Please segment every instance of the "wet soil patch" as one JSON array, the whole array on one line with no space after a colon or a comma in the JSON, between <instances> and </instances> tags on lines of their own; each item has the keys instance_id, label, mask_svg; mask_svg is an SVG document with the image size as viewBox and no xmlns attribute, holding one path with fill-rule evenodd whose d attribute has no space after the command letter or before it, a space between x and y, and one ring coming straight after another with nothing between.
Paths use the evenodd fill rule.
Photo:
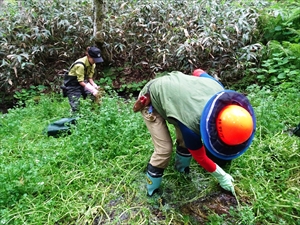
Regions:
<instances>
[{"instance_id":1,"label":"wet soil patch","mask_svg":"<svg viewBox=\"0 0 300 225\"><path fill-rule=\"evenodd\" d=\"M182 206L181 206L180 210L185 214L190 216L194 219L200 224L206 224L204 223L208 221L208 216L214 214L214 213L220 216L222 215L228 221L233 220L230 215L230 210L237 207L238 203L235 197L229 192L216 192L204 197L188 203Z\"/></svg>"}]
</instances>

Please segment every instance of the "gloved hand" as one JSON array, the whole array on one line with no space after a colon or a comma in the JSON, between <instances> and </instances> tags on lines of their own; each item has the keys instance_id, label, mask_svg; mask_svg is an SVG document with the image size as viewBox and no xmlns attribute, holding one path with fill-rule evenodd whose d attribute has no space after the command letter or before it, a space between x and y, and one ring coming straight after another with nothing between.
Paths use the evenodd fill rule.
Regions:
<instances>
[{"instance_id":1,"label":"gloved hand","mask_svg":"<svg viewBox=\"0 0 300 225\"><path fill-rule=\"evenodd\" d=\"M222 188L228 191L231 191L234 196L235 194L235 192L233 183L232 183L234 180L231 175L227 174L224 170L217 165L216 164L216 169L215 171L211 173L219 182Z\"/></svg>"},{"instance_id":2,"label":"gloved hand","mask_svg":"<svg viewBox=\"0 0 300 225\"><path fill-rule=\"evenodd\" d=\"M98 90L89 83L86 83L84 88L86 92L87 91L88 91L92 93L96 98L98 94Z\"/></svg>"},{"instance_id":3,"label":"gloved hand","mask_svg":"<svg viewBox=\"0 0 300 225\"><path fill-rule=\"evenodd\" d=\"M94 83L92 86L96 89L99 90L99 86Z\"/></svg>"}]
</instances>

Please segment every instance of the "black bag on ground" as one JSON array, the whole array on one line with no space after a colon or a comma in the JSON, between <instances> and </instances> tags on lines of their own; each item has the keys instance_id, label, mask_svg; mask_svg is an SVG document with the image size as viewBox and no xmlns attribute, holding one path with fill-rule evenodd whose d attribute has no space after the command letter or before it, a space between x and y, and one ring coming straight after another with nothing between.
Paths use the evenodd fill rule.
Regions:
<instances>
[{"instance_id":1,"label":"black bag on ground","mask_svg":"<svg viewBox=\"0 0 300 225\"><path fill-rule=\"evenodd\" d=\"M47 135L49 136L58 137L63 134L71 134L71 126L76 124L76 119L74 118L63 118L50 124L47 128Z\"/></svg>"}]
</instances>

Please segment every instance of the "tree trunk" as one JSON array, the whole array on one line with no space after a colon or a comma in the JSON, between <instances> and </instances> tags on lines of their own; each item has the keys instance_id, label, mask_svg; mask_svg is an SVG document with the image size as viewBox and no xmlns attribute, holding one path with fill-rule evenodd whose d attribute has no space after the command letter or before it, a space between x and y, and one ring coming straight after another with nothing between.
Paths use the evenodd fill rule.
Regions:
<instances>
[{"instance_id":1,"label":"tree trunk","mask_svg":"<svg viewBox=\"0 0 300 225\"><path fill-rule=\"evenodd\" d=\"M105 0L93 0L94 7L94 23L93 34L95 38L95 43L100 49L102 53L102 57L103 57L105 62L111 61L111 58L104 47L104 38L102 34L103 26L105 15L106 8L105 5Z\"/></svg>"}]
</instances>

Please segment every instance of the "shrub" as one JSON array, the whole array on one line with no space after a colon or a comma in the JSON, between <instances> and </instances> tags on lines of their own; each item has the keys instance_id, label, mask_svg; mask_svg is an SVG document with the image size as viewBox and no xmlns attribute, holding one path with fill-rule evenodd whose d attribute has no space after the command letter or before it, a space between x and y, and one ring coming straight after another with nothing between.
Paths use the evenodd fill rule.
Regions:
<instances>
[{"instance_id":1,"label":"shrub","mask_svg":"<svg viewBox=\"0 0 300 225\"><path fill-rule=\"evenodd\" d=\"M300 12L299 8L284 11L280 10L276 10L262 14L259 25L263 31L262 37L262 41L267 42L261 58L261 63L258 69L257 67L250 70L256 74L259 81L264 84L275 85L280 83L289 81L299 85L300 81L300 43L299 45L300 37Z\"/></svg>"},{"instance_id":2,"label":"shrub","mask_svg":"<svg viewBox=\"0 0 300 225\"><path fill-rule=\"evenodd\" d=\"M2 23L0 30L0 55L2 62L0 68L0 81L1 83L0 90L11 91L19 90L17 88L27 88L31 85L44 85L56 89L52 82L59 78L60 69L64 69L71 65L69 61L82 54L86 46L90 41L92 32L91 23L91 11L87 4L87 1L73 1L69 5L69 1L51 1L45 0L37 1L32 0L28 1L20 1L16 3L11 3L6 6L7 10L1 11L0 16ZM8 20L3 18L11 18Z\"/></svg>"},{"instance_id":3,"label":"shrub","mask_svg":"<svg viewBox=\"0 0 300 225\"><path fill-rule=\"evenodd\" d=\"M237 74L243 70L245 66L256 58L255 51L258 46L255 46L257 34L256 23L258 16L255 6L260 7L263 3L255 2L251 5L240 1L185 1L184 3L179 1L164 1L142 2L138 4L134 1L129 1L117 7L113 5L108 6L108 18L104 26L104 34L107 45L117 62L121 62L127 60L136 66L148 67L154 72L169 70L178 70L190 73L194 68L199 67L214 70L220 74Z\"/></svg>"},{"instance_id":4,"label":"shrub","mask_svg":"<svg viewBox=\"0 0 300 225\"><path fill-rule=\"evenodd\" d=\"M114 73L118 75L116 79L132 77L139 81L150 79L158 72L169 70L180 70L189 74L195 67L201 67L222 76L242 74L245 67L255 62L257 45L256 44L258 31L256 27L258 15L256 8L260 7L265 3L256 1L251 2L237 1L160 1L128 1L124 4L120 1L114 1L107 5L107 15L104 21L102 32L105 42L103 47L110 56L106 60L107 64L116 68ZM93 16L91 8L91 1L52 1L44 0L40 1L30 0L6 5L6 9L0 14L3 25L0 29L0 53L2 60L0 71L1 90L12 92L22 88L27 88L31 85L43 85L49 87L53 90L58 90L60 78L59 73L81 54L85 47L93 43ZM10 18L9 21L3 18Z\"/></svg>"}]
</instances>

